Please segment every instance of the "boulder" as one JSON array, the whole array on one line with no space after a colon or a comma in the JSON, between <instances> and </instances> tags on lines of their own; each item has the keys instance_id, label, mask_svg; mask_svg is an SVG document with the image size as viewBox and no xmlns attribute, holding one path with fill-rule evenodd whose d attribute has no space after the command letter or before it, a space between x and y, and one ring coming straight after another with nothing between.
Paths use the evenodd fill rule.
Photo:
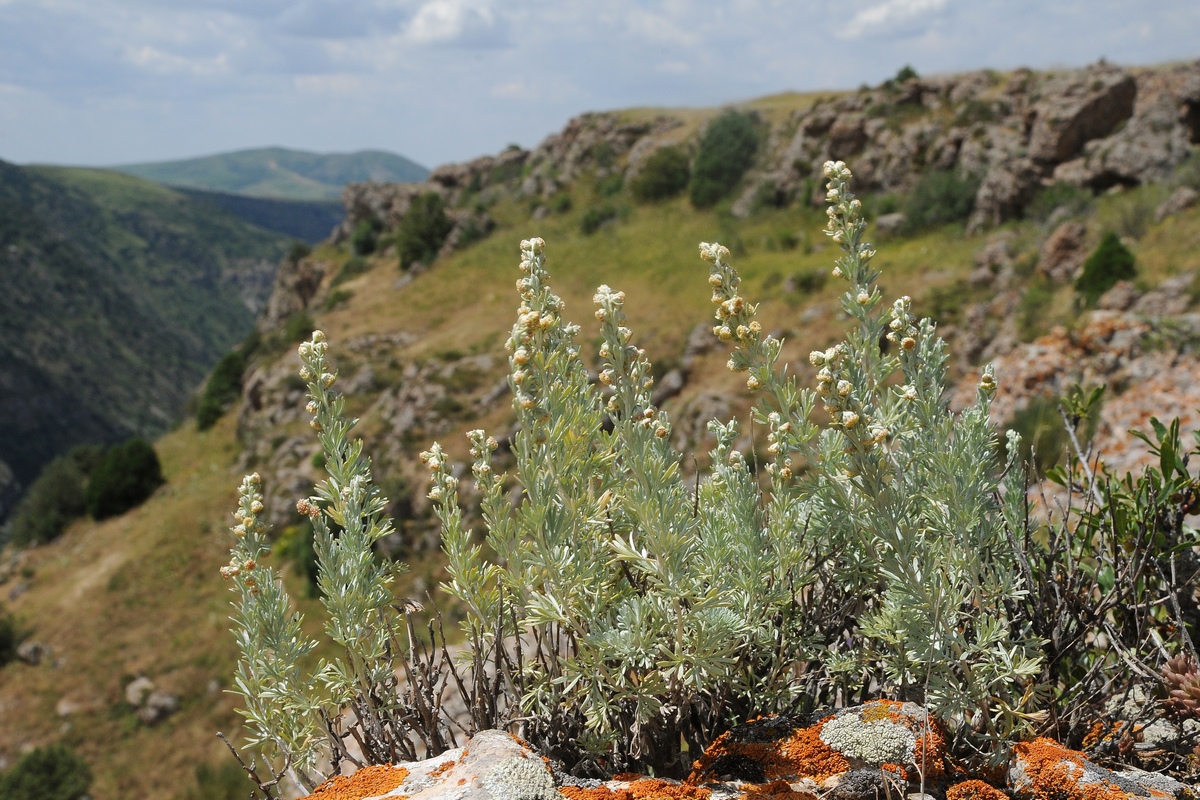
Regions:
<instances>
[{"instance_id":1,"label":"boulder","mask_svg":"<svg viewBox=\"0 0 1200 800\"><path fill-rule=\"evenodd\" d=\"M322 784L309 796L309 800L356 800L368 798L403 797L411 800L562 800L547 762L526 744L510 734L500 731L481 731L471 738L464 747L451 750L424 761L368 767L348 776L336 776Z\"/></svg>"},{"instance_id":2,"label":"boulder","mask_svg":"<svg viewBox=\"0 0 1200 800\"><path fill-rule=\"evenodd\" d=\"M987 168L976 195L972 215L967 228L973 232L989 226L994 226L1018 215L1031 199L1041 185L1041 170L1031 159L1021 156L1002 157Z\"/></svg>"},{"instance_id":3,"label":"boulder","mask_svg":"<svg viewBox=\"0 0 1200 800\"><path fill-rule=\"evenodd\" d=\"M17 648L16 655L19 660L29 665L34 666L38 664L51 653L51 648L47 645L37 641L30 640L21 643Z\"/></svg>"},{"instance_id":4,"label":"boulder","mask_svg":"<svg viewBox=\"0 0 1200 800\"><path fill-rule=\"evenodd\" d=\"M1007 773L1008 788L1018 800L1043 800L1048 797L1062 798L1062 800L1091 800L1098 797L1107 800L1166 800L1185 797L1186 788L1177 782L1170 784L1179 787L1172 792L1152 784L1167 785L1155 779L1146 779L1147 773L1132 771L1117 773L1094 764L1080 752L1069 749L1049 739L1040 738L1015 745Z\"/></svg>"},{"instance_id":5,"label":"boulder","mask_svg":"<svg viewBox=\"0 0 1200 800\"><path fill-rule=\"evenodd\" d=\"M1200 198L1200 194L1188 186L1180 186L1171 195L1158 206L1155 213L1155 222L1160 222L1167 217L1181 212L1196 204Z\"/></svg>"},{"instance_id":6,"label":"boulder","mask_svg":"<svg viewBox=\"0 0 1200 800\"><path fill-rule=\"evenodd\" d=\"M884 237L897 235L902 229L907 221L907 216L902 212L894 212L881 215L876 219L876 229L879 234Z\"/></svg>"},{"instance_id":7,"label":"boulder","mask_svg":"<svg viewBox=\"0 0 1200 800\"><path fill-rule=\"evenodd\" d=\"M1123 70L1102 66L1081 72L1072 72L1046 83L1042 99L1031 109L1034 120L1030 134L1029 153L1034 160L1056 164L1067 160L1079 153L1086 142L1106 136L1133 114L1137 86L1134 78Z\"/></svg>"},{"instance_id":8,"label":"boulder","mask_svg":"<svg viewBox=\"0 0 1200 800\"><path fill-rule=\"evenodd\" d=\"M1057 283L1063 283L1074 280L1087 257L1086 242L1087 229L1083 222L1069 221L1061 224L1050 235L1042 246L1037 268L1040 273Z\"/></svg>"},{"instance_id":9,"label":"boulder","mask_svg":"<svg viewBox=\"0 0 1200 800\"><path fill-rule=\"evenodd\" d=\"M853 770L866 769L878 776L881 770L913 785L937 780L945 776L945 739L940 725L917 704L878 700L822 716L771 716L739 725L716 739L695 764L687 782L693 784L733 780L760 783L782 780L810 779L820 783L836 775L845 779Z\"/></svg>"},{"instance_id":10,"label":"boulder","mask_svg":"<svg viewBox=\"0 0 1200 800\"><path fill-rule=\"evenodd\" d=\"M835 160L844 160L859 152L866 143L867 139L863 114L843 114L836 119L829 131L828 138L828 148L829 158Z\"/></svg>"},{"instance_id":11,"label":"boulder","mask_svg":"<svg viewBox=\"0 0 1200 800\"><path fill-rule=\"evenodd\" d=\"M1131 281L1121 280L1099 298L1096 307L1103 310L1118 311L1128 311L1137 301L1142 296Z\"/></svg>"}]
</instances>

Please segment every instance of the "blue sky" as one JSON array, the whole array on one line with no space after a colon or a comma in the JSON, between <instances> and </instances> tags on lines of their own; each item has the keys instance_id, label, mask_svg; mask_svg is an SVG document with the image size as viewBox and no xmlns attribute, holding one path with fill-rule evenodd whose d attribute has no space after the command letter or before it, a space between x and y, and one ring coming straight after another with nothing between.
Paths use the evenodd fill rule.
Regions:
<instances>
[{"instance_id":1,"label":"blue sky","mask_svg":"<svg viewBox=\"0 0 1200 800\"><path fill-rule=\"evenodd\" d=\"M886 79L907 62L924 74L983 68L1078 66L1101 58L1127 65L1200 58L1200 1L1039 0L555 0L0 0L0 160L97 165L178 158L272 144L332 153L374 148L396 151L429 166L498 151L511 142L532 147L577 112L643 105L715 105L779 91L853 87Z\"/></svg>"}]
</instances>

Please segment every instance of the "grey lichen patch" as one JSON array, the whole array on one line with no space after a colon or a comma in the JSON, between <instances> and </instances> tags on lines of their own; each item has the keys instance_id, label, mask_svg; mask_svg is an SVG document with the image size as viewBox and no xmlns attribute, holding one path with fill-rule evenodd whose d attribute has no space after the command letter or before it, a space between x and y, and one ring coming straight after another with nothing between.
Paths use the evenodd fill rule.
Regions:
<instances>
[{"instance_id":1,"label":"grey lichen patch","mask_svg":"<svg viewBox=\"0 0 1200 800\"><path fill-rule=\"evenodd\" d=\"M845 714L823 724L820 735L821 740L835 750L847 756L872 764L894 763L907 764L912 761L916 743L914 734L903 725L885 719L864 721L856 714Z\"/></svg>"},{"instance_id":2,"label":"grey lichen patch","mask_svg":"<svg viewBox=\"0 0 1200 800\"><path fill-rule=\"evenodd\" d=\"M483 779L482 784L495 800L558 800L559 797L550 774L541 759L513 757L505 759L494 766Z\"/></svg>"}]
</instances>

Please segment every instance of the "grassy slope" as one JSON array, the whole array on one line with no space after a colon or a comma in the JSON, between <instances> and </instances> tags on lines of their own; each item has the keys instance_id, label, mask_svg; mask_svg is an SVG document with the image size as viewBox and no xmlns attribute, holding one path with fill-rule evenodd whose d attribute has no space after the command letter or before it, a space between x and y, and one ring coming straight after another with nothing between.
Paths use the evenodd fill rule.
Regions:
<instances>
[{"instance_id":1,"label":"grassy slope","mask_svg":"<svg viewBox=\"0 0 1200 800\"><path fill-rule=\"evenodd\" d=\"M66 660L61 668L10 665L0 672L0 703L10 724L0 727L0 751L11 756L21 742L44 743L63 737L77 744L95 767L95 799L179 797L197 760L222 758L211 734L236 727L229 697L208 692L209 680L228 686L234 657L228 629L225 587L217 575L228 545L225 529L233 503L238 451L231 414L206 435L188 425L158 442L170 483L140 510L102 524L78 523L60 541L30 553L30 591L12 604L37 639L51 643ZM517 241L533 234L545 238L555 288L567 302L566 317L584 325L583 342L594 339L590 294L601 281L626 291L635 340L655 358L677 359L690 328L711 318L705 267L695 252L699 240L741 241L735 260L745 279L744 294L763 303L761 318L768 329L782 329L789 340L788 354L803 375L809 371L802 354L839 337L842 325L835 301L841 285L834 279L812 297L783 294L780 279L799 271L830 267L836 252L819 232L824 216L817 211L771 211L744 222L690 210L683 199L635 209L626 218L586 238L579 233L579 219L593 198L585 181L574 188L574 212L532 223L526 204L503 203L490 210L501 225L494 235L445 261L400 290L393 256L376 257L369 272L342 285L352 296L334 311L314 316L329 334L335 359L347 365L352 358L338 346L351 336L405 330L422 337L403 356L414 360L450 350L497 352L514 318ZM963 239L960 228L951 227L880 245L887 295L909 293L920 303L936 288L949 286L966 275L982 239ZM1147 282L1200 266L1200 208L1153 225L1134 247ZM183 710L156 729L141 728L122 705L122 686L136 674L146 674L183 698ZM1162 190L1149 186L1123 196L1099 198L1092 228L1116 224L1134 203L1152 204ZM705 357L689 392L713 386L740 392L741 381L723 369L723 353ZM1044 231L1031 222L1010 225L1021 250L1034 252ZM458 428L502 426L508 413L501 407L483 418L464 419ZM801 247L787 252L770 244L782 232L801 233ZM63 720L54 709L64 695L86 707ZM466 454L460 430L442 438L459 459ZM1070 289L1058 289L1055 308L1069 321ZM324 246L317 256L344 259L349 253ZM435 568L418 565L414 572L432 577ZM367 418L362 428L369 439L373 421Z\"/></svg>"},{"instance_id":2,"label":"grassy slope","mask_svg":"<svg viewBox=\"0 0 1200 800\"><path fill-rule=\"evenodd\" d=\"M117 170L161 183L187 188L240 194L268 198L300 200L339 200L343 184L356 181L415 182L423 180L429 170L404 157L380 151L365 151L348 154L319 154L282 148L261 148L184 160L118 166Z\"/></svg>"},{"instance_id":3,"label":"grassy slope","mask_svg":"<svg viewBox=\"0 0 1200 800\"><path fill-rule=\"evenodd\" d=\"M283 237L248 225L220 210L153 183L107 171L60 168L20 168L0 164L0 248L9 288L0 296L0 351L6 365L6 397L1 401L11 425L0 427L0 453L27 483L46 459L78 442L160 434L178 416L189 393L220 355L252 329L253 316L229 277L276 264L287 243Z\"/></svg>"}]
</instances>

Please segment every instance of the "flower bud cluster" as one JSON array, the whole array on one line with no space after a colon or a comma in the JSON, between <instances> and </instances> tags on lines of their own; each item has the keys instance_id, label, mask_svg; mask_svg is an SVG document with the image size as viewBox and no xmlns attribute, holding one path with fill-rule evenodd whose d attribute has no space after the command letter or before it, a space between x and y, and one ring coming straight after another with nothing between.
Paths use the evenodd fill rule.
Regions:
<instances>
[{"instance_id":1,"label":"flower bud cluster","mask_svg":"<svg viewBox=\"0 0 1200 800\"><path fill-rule=\"evenodd\" d=\"M911 312L911 297L903 296L895 301L891 310L886 337L888 341L899 346L902 359L916 350L919 339L919 330L916 325L916 318Z\"/></svg>"},{"instance_id":2,"label":"flower bud cluster","mask_svg":"<svg viewBox=\"0 0 1200 800\"><path fill-rule=\"evenodd\" d=\"M599 352L608 365L598 374L600 383L614 390L606 405L607 412L652 432L658 439L664 439L670 434L669 421L651 404L651 390L653 386L650 363L644 350L630 344L633 332L625 324L627 320L623 310L625 294L602 284L593 295L593 302L598 306L594 316L601 321L602 342Z\"/></svg>"},{"instance_id":3,"label":"flower bud cluster","mask_svg":"<svg viewBox=\"0 0 1200 800\"><path fill-rule=\"evenodd\" d=\"M228 565L221 567L220 573L227 581L241 576L240 584L255 596L260 592L257 581L250 573L257 567L257 562L267 551L266 528L259 518L264 509L260 475L256 473L245 476L239 490L239 505L234 514L235 524L231 529L238 541L231 551L231 559Z\"/></svg>"},{"instance_id":4,"label":"flower bud cluster","mask_svg":"<svg viewBox=\"0 0 1200 800\"><path fill-rule=\"evenodd\" d=\"M442 447L435 442L429 450L420 453L420 461L427 466L431 473L431 481L432 485L427 495L429 499L437 503L446 503L453 504L457 502L457 494L458 480L449 471L447 457Z\"/></svg>"},{"instance_id":5,"label":"flower bud cluster","mask_svg":"<svg viewBox=\"0 0 1200 800\"><path fill-rule=\"evenodd\" d=\"M826 198L829 203L825 233L845 251L847 255L838 259L833 270L834 277L845 277L854 287L851 298L854 304L866 308L872 307L879 300L879 293L871 288L873 276L869 273L869 263L876 253L869 245L860 241L866 225L862 212L862 204L848 188L852 176L850 171L842 161L829 161L824 164L824 173L828 180L826 187Z\"/></svg>"},{"instance_id":6,"label":"flower bud cluster","mask_svg":"<svg viewBox=\"0 0 1200 800\"><path fill-rule=\"evenodd\" d=\"M778 341L769 336L764 336L761 323L756 320L757 305L749 303L738 293L740 278L728 261L730 254L727 247L714 243L700 243L701 258L711 264L709 282L713 289L712 302L717 306L715 314L718 324L712 328L713 333L720 341L733 343L736 348L727 362L727 367L734 372L747 372L757 363L769 360L778 350ZM770 378L769 371L755 370L747 379L747 387L753 391L763 387Z\"/></svg>"},{"instance_id":7,"label":"flower bud cluster","mask_svg":"<svg viewBox=\"0 0 1200 800\"><path fill-rule=\"evenodd\" d=\"M536 398L545 387L537 380L544 368L544 360L538 360L539 353L544 355L563 343L570 351L576 350L571 343L581 330L575 324L563 324L560 314L564 307L563 301L548 289L548 273L545 268L544 241L537 237L521 241L521 260L519 265L523 275L516 283L522 300L512 332L504 347L510 354L511 381L514 389L514 409L542 416L546 413Z\"/></svg>"}]
</instances>

